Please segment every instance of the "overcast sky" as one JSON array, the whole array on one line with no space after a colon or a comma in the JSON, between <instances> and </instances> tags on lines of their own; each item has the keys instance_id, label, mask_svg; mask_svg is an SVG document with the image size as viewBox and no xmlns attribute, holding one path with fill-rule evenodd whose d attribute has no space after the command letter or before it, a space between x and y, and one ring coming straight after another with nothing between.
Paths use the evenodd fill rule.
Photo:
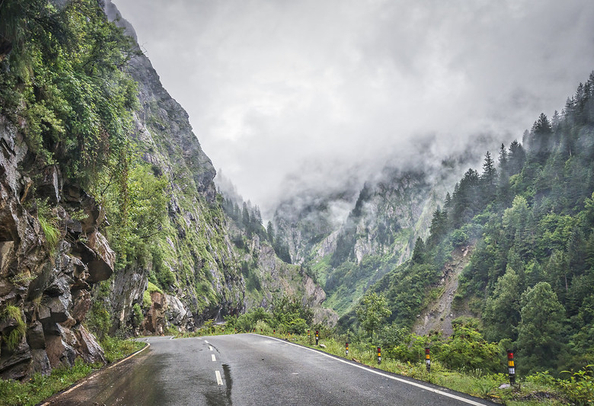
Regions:
<instances>
[{"instance_id":1,"label":"overcast sky","mask_svg":"<svg viewBox=\"0 0 594 406\"><path fill-rule=\"evenodd\" d=\"M434 137L428 147L438 156L458 149L475 137L488 134L505 143L520 138L542 112L550 116L555 109L561 110L566 100L594 68L594 1L588 0L392 0L113 0L122 14L134 26L140 44L156 68L166 89L188 111L194 131L213 163L237 186L239 194L266 209L273 201L292 192L287 185L308 185L314 188L332 188L343 181L347 173L376 171L390 156L406 161L416 156L414 139Z\"/></svg>"}]
</instances>

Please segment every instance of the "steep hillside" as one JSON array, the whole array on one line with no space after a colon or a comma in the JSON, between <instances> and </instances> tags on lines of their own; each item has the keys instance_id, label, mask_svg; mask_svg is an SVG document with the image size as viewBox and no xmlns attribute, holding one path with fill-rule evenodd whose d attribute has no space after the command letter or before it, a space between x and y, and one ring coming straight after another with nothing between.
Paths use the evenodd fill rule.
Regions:
<instances>
[{"instance_id":1,"label":"steep hillside","mask_svg":"<svg viewBox=\"0 0 594 406\"><path fill-rule=\"evenodd\" d=\"M101 4L91 0L75 2L37 0L0 3L2 15L0 54L0 175L0 376L21 379L37 371L44 373L60 365L72 365L77 357L94 362L103 360L103 352L92 331L100 341L109 334L161 333L170 328L189 331L207 319L243 312L251 307L269 306L275 297L291 296L310 306L319 306L326 296L302 268L283 263L268 244L240 230L233 231L233 222L224 212L213 181L215 171L191 129L186 112L166 93L148 59L140 52L135 40L109 21L104 11L132 36L133 31L109 1Z\"/></svg>"},{"instance_id":2,"label":"steep hillside","mask_svg":"<svg viewBox=\"0 0 594 406\"><path fill-rule=\"evenodd\" d=\"M341 315L350 311L367 289L389 272L410 258L415 241L420 237L427 238L432 213L442 204L448 190L461 172L460 168L472 159L472 152L468 152L442 162L433 169L430 160L423 164L418 164L415 169L401 169L393 164L387 165L379 176L367 182L357 195L351 192L335 193L325 197L319 196L314 199L289 200L281 204L275 214L276 235L277 245L287 245L292 260L308 268L329 295L326 304ZM349 212L341 217L335 214Z\"/></svg>"},{"instance_id":3,"label":"steep hillside","mask_svg":"<svg viewBox=\"0 0 594 406\"><path fill-rule=\"evenodd\" d=\"M498 343L501 348L516 348L518 370L522 375L547 370L553 373L583 367L594 360L594 319L592 310L594 281L594 86L594 73L587 82L579 85L561 113L555 113L551 120L542 113L523 139L523 145L515 141L507 148L502 144L497 164L488 152L485 156L482 173L470 168L446 197L443 208L434 210L428 238L417 239L411 260L387 274L368 290L386 297L390 313L388 320L397 331L452 333L448 326L455 315L473 315L481 321L457 322L458 329L473 329L478 339ZM341 329L352 329L358 321L353 311L339 319ZM430 338L439 349L441 335Z\"/></svg>"}]
</instances>

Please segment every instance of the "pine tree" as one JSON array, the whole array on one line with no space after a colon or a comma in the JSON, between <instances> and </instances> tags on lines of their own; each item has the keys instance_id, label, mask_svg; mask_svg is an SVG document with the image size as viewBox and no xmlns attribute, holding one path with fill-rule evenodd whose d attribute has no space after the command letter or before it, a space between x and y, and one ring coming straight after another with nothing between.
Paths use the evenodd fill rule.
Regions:
<instances>
[{"instance_id":1,"label":"pine tree","mask_svg":"<svg viewBox=\"0 0 594 406\"><path fill-rule=\"evenodd\" d=\"M529 141L529 145L530 152L534 155L536 162L543 164L546 160L551 151L552 145L552 128L547 116L543 113L541 113L538 119L534 124L530 132Z\"/></svg>"},{"instance_id":2,"label":"pine tree","mask_svg":"<svg viewBox=\"0 0 594 406\"><path fill-rule=\"evenodd\" d=\"M268 221L267 226L267 235L268 241L272 244L274 243L274 239L275 235L273 225L271 221Z\"/></svg>"},{"instance_id":3,"label":"pine tree","mask_svg":"<svg viewBox=\"0 0 594 406\"><path fill-rule=\"evenodd\" d=\"M496 195L497 189L497 172L492 158L490 152L487 151L484 161L483 166L483 172L480 178L481 193L482 207L484 207L494 200Z\"/></svg>"},{"instance_id":4,"label":"pine tree","mask_svg":"<svg viewBox=\"0 0 594 406\"><path fill-rule=\"evenodd\" d=\"M509 265L504 275L498 278L493 294L487 299L483 315L483 319L485 324L485 337L491 341L499 341L506 338L516 340L516 328L520 321L520 310L521 288L519 278L517 274Z\"/></svg>"},{"instance_id":5,"label":"pine tree","mask_svg":"<svg viewBox=\"0 0 594 406\"><path fill-rule=\"evenodd\" d=\"M559 355L564 349L562 338L563 326L565 319L565 312L563 307L559 302L556 295L547 282L540 282L532 288L528 288L522 295L521 302L522 306L521 313L521 320L518 326L518 338L517 342L518 352L518 369L524 373L556 369Z\"/></svg>"}]
</instances>

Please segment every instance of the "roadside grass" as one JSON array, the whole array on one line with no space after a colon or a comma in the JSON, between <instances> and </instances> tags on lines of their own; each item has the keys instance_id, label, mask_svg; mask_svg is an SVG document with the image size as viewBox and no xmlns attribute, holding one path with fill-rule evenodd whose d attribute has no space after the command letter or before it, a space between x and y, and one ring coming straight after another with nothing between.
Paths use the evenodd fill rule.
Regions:
<instances>
[{"instance_id":1,"label":"roadside grass","mask_svg":"<svg viewBox=\"0 0 594 406\"><path fill-rule=\"evenodd\" d=\"M129 355L143 348L147 344L134 340L125 340L114 337L106 337L101 343L102 346L105 352L105 357L109 364L117 361L124 358Z\"/></svg>"},{"instance_id":2,"label":"roadside grass","mask_svg":"<svg viewBox=\"0 0 594 406\"><path fill-rule=\"evenodd\" d=\"M574 404L593 404L591 403L572 403L565 394L555 384L555 379L547 375L548 379L536 379L532 377L528 377L512 387L506 387L509 382L507 374L484 374L480 370L461 372L449 370L437 361L432 361L431 372L428 372L424 363L417 363L403 362L393 359L382 357L382 362L378 365L377 355L375 347L354 343L349 345L349 354L347 358L344 343L339 343L333 338L320 339L319 343L326 347L316 346L313 335L307 336L296 336L280 337L305 346L316 349L378 369L430 383L480 398L507 405L514 406L547 405L552 406Z\"/></svg>"},{"instance_id":3,"label":"roadside grass","mask_svg":"<svg viewBox=\"0 0 594 406\"><path fill-rule=\"evenodd\" d=\"M102 363L87 364L80 358L76 360L75 365L71 368L65 366L53 369L50 375L44 376L38 373L34 374L28 381L22 382L11 380L4 380L0 379L0 406L32 406L37 404L57 393L66 389L80 380L103 367ZM143 348L147 344L130 340L125 340L114 338L107 338L102 343L108 363L108 365L133 353Z\"/></svg>"}]
</instances>

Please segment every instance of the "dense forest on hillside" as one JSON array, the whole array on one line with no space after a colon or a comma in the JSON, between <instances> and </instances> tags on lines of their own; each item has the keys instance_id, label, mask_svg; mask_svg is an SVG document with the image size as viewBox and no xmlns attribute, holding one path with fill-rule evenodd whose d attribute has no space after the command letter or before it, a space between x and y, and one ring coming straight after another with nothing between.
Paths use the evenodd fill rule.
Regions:
<instances>
[{"instance_id":1,"label":"dense forest on hillside","mask_svg":"<svg viewBox=\"0 0 594 406\"><path fill-rule=\"evenodd\" d=\"M462 273L453 306L466 307L481 320L480 330L486 341L500 343L502 348L515 348L518 353L518 369L523 373L541 371L558 372L565 369L578 369L594 361L594 73L585 84L580 84L575 95L569 99L561 113L556 112L551 119L542 113L530 130L525 132L521 143L515 141L507 148L502 144L497 161L487 151L481 173L470 168L446 197L444 206L433 213L429 238L417 240L411 260L388 274L369 290L382 294L391 313L388 318L401 337L410 329L423 308L438 295L440 278L444 277L444 267L458 248L473 248L469 262ZM339 323L345 332L357 319L354 311L341 318ZM454 336L460 333L462 326L480 328L474 321L468 320L454 327ZM394 349L398 341L392 340Z\"/></svg>"}]
</instances>

